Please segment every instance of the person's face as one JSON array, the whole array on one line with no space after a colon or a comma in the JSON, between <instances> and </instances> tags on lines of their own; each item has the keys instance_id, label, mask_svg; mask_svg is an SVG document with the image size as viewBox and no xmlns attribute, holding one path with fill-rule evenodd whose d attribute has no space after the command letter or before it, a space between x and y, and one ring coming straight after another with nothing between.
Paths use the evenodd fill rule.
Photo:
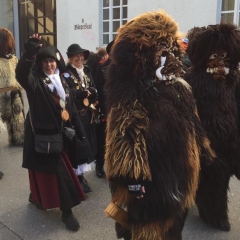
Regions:
<instances>
[{"instance_id":1,"label":"person's face","mask_svg":"<svg viewBox=\"0 0 240 240\"><path fill-rule=\"evenodd\" d=\"M54 74L57 67L57 64L55 59L51 58L46 58L41 61L41 65L43 72L44 72L49 75Z\"/></svg>"},{"instance_id":2,"label":"person's face","mask_svg":"<svg viewBox=\"0 0 240 240\"><path fill-rule=\"evenodd\" d=\"M107 54L106 53L103 57L103 59L108 59L109 55Z\"/></svg>"},{"instance_id":3,"label":"person's face","mask_svg":"<svg viewBox=\"0 0 240 240\"><path fill-rule=\"evenodd\" d=\"M80 54L77 54L71 57L70 59L70 63L77 68L82 68L82 67L84 63L85 58L84 60L84 54L82 53L78 53Z\"/></svg>"}]
</instances>

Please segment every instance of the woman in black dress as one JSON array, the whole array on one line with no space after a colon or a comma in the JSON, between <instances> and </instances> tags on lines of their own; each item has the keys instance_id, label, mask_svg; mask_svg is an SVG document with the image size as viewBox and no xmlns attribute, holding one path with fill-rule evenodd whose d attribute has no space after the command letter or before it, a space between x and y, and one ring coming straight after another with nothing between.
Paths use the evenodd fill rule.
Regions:
<instances>
[{"instance_id":1,"label":"woman in black dress","mask_svg":"<svg viewBox=\"0 0 240 240\"><path fill-rule=\"evenodd\" d=\"M67 82L73 93L75 102L82 125L83 123L84 131L85 141L79 143L79 150L80 154L78 160L78 165L77 174L80 182L82 186L84 192L87 193L92 191L84 177L84 172L91 170L92 166L91 163L95 160L95 156L97 152L97 141L95 131L95 125L97 120L98 114L96 108L98 95L92 79L91 71L87 65L83 65L89 56L89 51L81 48L78 44L71 44L67 50L67 54L69 61L67 65L68 73L64 75Z\"/></svg>"},{"instance_id":2,"label":"woman in black dress","mask_svg":"<svg viewBox=\"0 0 240 240\"><path fill-rule=\"evenodd\" d=\"M78 230L80 226L77 220L73 215L71 208L81 203L81 200L85 200L85 196L79 183L73 167L77 167L76 156L73 154L77 148L73 146L75 141L83 139L82 128L76 108L73 99L66 82L62 75L66 68L62 57L58 49L52 46L47 47L41 50L40 37L38 34L34 34L28 39L24 45L26 50L19 62L16 68L16 77L18 81L26 91L29 104L29 111L26 118L25 125L25 135L23 153L23 167L28 169L31 193L28 200L39 209L49 209L59 207L62 212L62 220L68 229L73 230ZM34 134L48 135L52 134L56 134L62 131L63 127L71 127L73 124L77 138L72 142L64 136L63 141L64 148L61 153L47 154L37 152L35 148Z\"/></svg>"}]
</instances>

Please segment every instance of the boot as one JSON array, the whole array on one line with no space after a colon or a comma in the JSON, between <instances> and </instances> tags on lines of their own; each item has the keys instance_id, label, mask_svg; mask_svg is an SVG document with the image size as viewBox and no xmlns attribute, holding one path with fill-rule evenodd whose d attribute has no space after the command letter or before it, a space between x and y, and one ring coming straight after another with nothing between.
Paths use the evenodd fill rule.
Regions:
<instances>
[{"instance_id":1,"label":"boot","mask_svg":"<svg viewBox=\"0 0 240 240\"><path fill-rule=\"evenodd\" d=\"M78 175L78 178L82 188L83 192L86 193L92 192L92 191L89 185L88 184L87 180L85 179L83 173L82 175Z\"/></svg>"},{"instance_id":2,"label":"boot","mask_svg":"<svg viewBox=\"0 0 240 240\"><path fill-rule=\"evenodd\" d=\"M105 173L102 166L100 166L96 165L96 176L99 178L104 178L105 177Z\"/></svg>"},{"instance_id":3,"label":"boot","mask_svg":"<svg viewBox=\"0 0 240 240\"><path fill-rule=\"evenodd\" d=\"M78 220L75 218L73 214L71 208L70 210L66 210L62 211L62 217L61 219L63 223L65 223L66 228L73 231L77 231L80 227Z\"/></svg>"},{"instance_id":4,"label":"boot","mask_svg":"<svg viewBox=\"0 0 240 240\"><path fill-rule=\"evenodd\" d=\"M115 229L117 236L118 239L123 238L125 240L130 240L132 239L131 232L131 231L123 226L117 222L115 222Z\"/></svg>"}]
</instances>

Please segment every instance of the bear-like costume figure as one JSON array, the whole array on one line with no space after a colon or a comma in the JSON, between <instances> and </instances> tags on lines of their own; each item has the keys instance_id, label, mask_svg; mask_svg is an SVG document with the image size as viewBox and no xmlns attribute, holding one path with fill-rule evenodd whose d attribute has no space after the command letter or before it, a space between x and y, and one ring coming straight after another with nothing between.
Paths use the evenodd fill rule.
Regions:
<instances>
[{"instance_id":1,"label":"bear-like costume figure","mask_svg":"<svg viewBox=\"0 0 240 240\"><path fill-rule=\"evenodd\" d=\"M187 49L187 53L192 65L185 76L185 79L192 87L193 94L195 98L200 119L206 132L212 148L215 152L217 157L212 165L202 168L200 175L200 183L196 198L196 202L200 217L207 223L221 230L226 231L230 231L230 225L228 217L228 190L230 177L235 174L238 179L240 179L240 149L238 115L238 111L239 101L236 97L236 88L239 83L238 63L240 59L240 33L235 25L223 23L215 25L209 25L194 35L194 38L190 41Z\"/></svg>"},{"instance_id":2,"label":"bear-like costume figure","mask_svg":"<svg viewBox=\"0 0 240 240\"><path fill-rule=\"evenodd\" d=\"M15 78L15 69L18 62L18 58L14 55L15 49L15 43L14 38L12 34L8 29L4 28L0 28L0 88L12 87L16 87L16 90L5 92L0 94L0 112L2 120L6 123L8 132L8 140L10 145L22 145L24 140L24 121L25 121L23 101L22 95L23 91L21 87Z\"/></svg>"},{"instance_id":3,"label":"bear-like costume figure","mask_svg":"<svg viewBox=\"0 0 240 240\"><path fill-rule=\"evenodd\" d=\"M116 202L128 211L128 225L130 229L116 223L117 238L137 240L180 240L182 231L187 213L187 209L193 205L198 184L200 165L200 161L207 165L212 162L214 155L197 114L195 103L190 87L180 76L183 72L179 58L180 48L178 42L180 38L177 23L163 11L155 11L141 14L121 27L116 38L111 50L111 62L107 71L106 92L107 125L106 132L106 151L105 155L106 175L110 183L112 195L112 202Z\"/></svg>"}]
</instances>

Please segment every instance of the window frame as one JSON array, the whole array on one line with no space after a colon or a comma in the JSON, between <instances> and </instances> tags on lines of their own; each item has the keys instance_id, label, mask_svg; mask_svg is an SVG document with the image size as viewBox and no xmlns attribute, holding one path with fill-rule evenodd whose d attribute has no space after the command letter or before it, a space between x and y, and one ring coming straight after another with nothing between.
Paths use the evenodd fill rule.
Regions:
<instances>
[{"instance_id":1,"label":"window frame","mask_svg":"<svg viewBox=\"0 0 240 240\"><path fill-rule=\"evenodd\" d=\"M240 4L240 0L234 0L234 8L235 9L231 10L222 11L222 7L223 3L225 0L221 0L220 13L220 23L222 20L222 15L225 14L233 13L233 21L229 23L231 23L237 25L239 28L240 26L240 8L239 10Z\"/></svg>"},{"instance_id":2,"label":"window frame","mask_svg":"<svg viewBox=\"0 0 240 240\"><path fill-rule=\"evenodd\" d=\"M35 33L39 33L42 37L43 41L42 40L43 47L49 46L50 44L47 39L48 35L52 40L52 45L57 46L57 36L56 9L56 0L51 0L50 8L50 12L47 8L48 5L49 7L49 0L42 0L42 14L38 16L38 5L39 1L37 0L18 0L18 9L19 31L19 38L20 52L22 53L24 50L24 41L31 35ZM29 5L27 4L33 4L33 11L32 16L29 16L29 9L28 11ZM47 22L49 21L53 22L52 23L52 31L49 31ZM29 22L33 20L33 28L31 28ZM39 27L41 24L43 30L39 32ZM22 8L23 3L25 5L23 9ZM25 24L21 24L21 22L25 22ZM51 13L49 14L46 13Z\"/></svg>"},{"instance_id":3,"label":"window frame","mask_svg":"<svg viewBox=\"0 0 240 240\"><path fill-rule=\"evenodd\" d=\"M101 40L102 44L101 45L105 46L114 39L117 33L118 32L113 30L114 24L112 23L116 22L120 22L120 26L124 24L128 20L128 16L125 17L127 18L123 18L123 8L126 7L128 11L128 1L127 4L123 4L124 0L119 0L119 2L120 2L118 6L113 6L113 1L115 0L109 0L109 6L105 7L103 6L104 0L102 0L101 7L101 13L100 15L102 19L101 20L102 24L101 25L101 34L102 38ZM114 19L112 18L114 17L113 14L114 9L118 9L119 7L120 14L120 18ZM109 17L108 19L104 19L104 13L103 13L105 9L108 9L109 11ZM108 31L104 31L103 27L104 23L109 23L109 26ZM104 37L105 34L108 35L108 40L109 41L105 42ZM126 0L125 1L126 3Z\"/></svg>"}]
</instances>

